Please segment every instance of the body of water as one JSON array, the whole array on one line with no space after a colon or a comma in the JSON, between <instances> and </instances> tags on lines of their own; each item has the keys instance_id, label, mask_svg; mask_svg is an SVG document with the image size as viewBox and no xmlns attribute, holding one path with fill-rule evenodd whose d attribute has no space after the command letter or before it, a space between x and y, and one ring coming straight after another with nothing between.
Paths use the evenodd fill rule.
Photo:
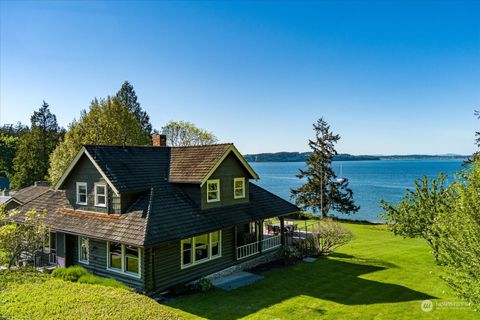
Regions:
<instances>
[{"instance_id":1,"label":"body of water","mask_svg":"<svg viewBox=\"0 0 480 320\"><path fill-rule=\"evenodd\" d=\"M342 176L350 181L349 187L353 190L356 204L360 206L359 212L350 216L339 214L340 217L375 222L381 222L379 203L381 199L395 203L399 201L407 188L412 188L414 180L423 176L435 177L441 172L446 173L451 181L456 172L461 170L462 160L385 160L381 161L334 161L333 166L338 176L342 170ZM295 177L299 169L305 167L304 162L258 162L250 164L260 177L258 184L279 196L290 201L290 189L299 187L305 182Z\"/></svg>"}]
</instances>

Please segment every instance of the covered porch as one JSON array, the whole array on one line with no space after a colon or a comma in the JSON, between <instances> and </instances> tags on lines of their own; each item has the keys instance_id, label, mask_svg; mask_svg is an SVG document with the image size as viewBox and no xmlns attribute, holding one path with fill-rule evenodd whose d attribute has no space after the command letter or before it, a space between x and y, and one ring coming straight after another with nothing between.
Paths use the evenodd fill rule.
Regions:
<instances>
[{"instance_id":1,"label":"covered porch","mask_svg":"<svg viewBox=\"0 0 480 320\"><path fill-rule=\"evenodd\" d=\"M235 256L236 260L240 260L260 254L271 251L280 247L285 243L286 235L293 226L287 225L286 226L284 217L279 217L278 221L260 220L244 224L238 225L235 228Z\"/></svg>"}]
</instances>

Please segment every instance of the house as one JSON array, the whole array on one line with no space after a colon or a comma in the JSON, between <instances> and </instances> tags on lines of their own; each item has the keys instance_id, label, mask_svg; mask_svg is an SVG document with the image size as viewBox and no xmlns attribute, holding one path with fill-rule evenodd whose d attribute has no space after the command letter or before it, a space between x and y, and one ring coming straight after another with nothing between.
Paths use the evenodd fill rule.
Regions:
<instances>
[{"instance_id":1,"label":"house","mask_svg":"<svg viewBox=\"0 0 480 320\"><path fill-rule=\"evenodd\" d=\"M15 209L26 203L27 203L46 192L50 189L50 183L43 181L37 181L33 185L19 190L14 192L10 192L5 190L3 192L3 196L0 196L0 204L3 204L5 206L6 210L10 210Z\"/></svg>"},{"instance_id":2,"label":"house","mask_svg":"<svg viewBox=\"0 0 480 320\"><path fill-rule=\"evenodd\" d=\"M159 292L177 285L277 252L281 249L283 234L283 225L280 234L265 234L264 219L278 217L283 224L283 217L299 211L297 207L249 181L259 178L233 144L225 144L185 147L169 147L165 145L165 136L153 136L153 146L126 146L86 145L82 148L56 185L52 188L19 207L21 212L16 221L23 222L24 213L31 209L46 210L45 222L51 231L45 242L45 250L51 263L61 266L81 265L96 275L115 278L142 292Z\"/></svg>"}]
</instances>

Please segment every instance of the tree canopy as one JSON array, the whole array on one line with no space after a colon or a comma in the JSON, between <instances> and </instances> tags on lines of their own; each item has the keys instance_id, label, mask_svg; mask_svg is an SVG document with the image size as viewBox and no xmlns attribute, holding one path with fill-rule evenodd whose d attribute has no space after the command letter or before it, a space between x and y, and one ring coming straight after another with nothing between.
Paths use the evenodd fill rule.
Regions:
<instances>
[{"instance_id":1,"label":"tree canopy","mask_svg":"<svg viewBox=\"0 0 480 320\"><path fill-rule=\"evenodd\" d=\"M322 216L326 217L331 209L335 210L342 213L349 214L357 212L360 208L355 205L353 198L353 192L348 186L349 183L347 179L338 179L332 167L332 161L337 152L334 145L340 140L340 136L330 131L330 125L321 117L313 126L315 133L315 140L309 140L309 146L313 151L306 161L307 169L301 169L297 176L300 180L306 178L307 182L297 189L291 189L291 196L295 201L298 206L304 209L311 209L315 212L321 212Z\"/></svg>"},{"instance_id":2,"label":"tree canopy","mask_svg":"<svg viewBox=\"0 0 480 320\"><path fill-rule=\"evenodd\" d=\"M51 153L55 148L64 132L57 124L56 116L52 114L45 100L39 110L34 112L31 118L31 130L21 137L17 152L13 162L13 175L11 178L11 187L17 189L22 188L32 184L36 181L46 179L48 173L49 163L49 157Z\"/></svg>"},{"instance_id":3,"label":"tree canopy","mask_svg":"<svg viewBox=\"0 0 480 320\"><path fill-rule=\"evenodd\" d=\"M446 176L440 173L437 179L430 179L425 176L421 179L414 181L415 190L407 189L407 193L403 196L402 201L395 205L382 200L381 205L384 212L382 216L392 232L396 235L411 238L422 238L426 240L433 252L435 261L439 263L439 248L440 234L436 228L440 215L446 212L450 212L452 204L452 194L446 183Z\"/></svg>"},{"instance_id":4,"label":"tree canopy","mask_svg":"<svg viewBox=\"0 0 480 320\"><path fill-rule=\"evenodd\" d=\"M149 116L146 111L141 108L138 98L132 85L126 80L122 85L119 91L117 92L116 97L122 106L130 110L134 115L140 124L142 132L146 135L151 136L152 132L152 127Z\"/></svg>"},{"instance_id":5,"label":"tree canopy","mask_svg":"<svg viewBox=\"0 0 480 320\"><path fill-rule=\"evenodd\" d=\"M170 146L192 146L213 144L218 141L217 137L212 133L204 129L196 127L193 123L185 121L169 121L166 125L162 127L162 133L167 136L167 144Z\"/></svg>"},{"instance_id":6,"label":"tree canopy","mask_svg":"<svg viewBox=\"0 0 480 320\"><path fill-rule=\"evenodd\" d=\"M145 133L142 129L141 124L129 107L123 106L117 97L108 97L105 99L95 99L92 101L88 111L84 110L81 113L80 119L71 123L63 140L54 151L50 158L51 166L49 171L51 184L56 183L84 144L136 145L146 145L150 144L150 135Z\"/></svg>"},{"instance_id":7,"label":"tree canopy","mask_svg":"<svg viewBox=\"0 0 480 320\"><path fill-rule=\"evenodd\" d=\"M439 249L440 261L445 264L446 273L444 279L460 297L475 305L476 309L480 309L480 192L480 161L477 160L459 176L456 182L451 186L453 197L450 198L451 205L449 210L442 211L434 226L437 233L440 234L439 243Z\"/></svg>"}]
</instances>

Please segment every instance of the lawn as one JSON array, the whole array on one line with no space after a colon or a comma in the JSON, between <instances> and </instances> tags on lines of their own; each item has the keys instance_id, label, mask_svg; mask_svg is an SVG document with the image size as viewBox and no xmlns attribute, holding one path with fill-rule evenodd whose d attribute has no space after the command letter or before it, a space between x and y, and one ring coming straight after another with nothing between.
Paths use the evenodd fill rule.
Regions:
<instances>
[{"instance_id":1,"label":"lawn","mask_svg":"<svg viewBox=\"0 0 480 320\"><path fill-rule=\"evenodd\" d=\"M428 248L421 239L404 239L394 236L382 226L351 224L344 224L355 233L355 240L340 249L332 256L320 259L313 263L302 263L292 266L264 272L265 279L252 285L229 292L219 290L191 295L175 299L169 304L186 318L231 319L419 319L479 319L480 315L458 300L440 278L441 268L435 265ZM421 311L422 300L432 300L434 308L429 312ZM451 304L460 304L455 307Z\"/></svg>"},{"instance_id":2,"label":"lawn","mask_svg":"<svg viewBox=\"0 0 480 320\"><path fill-rule=\"evenodd\" d=\"M177 297L166 306L159 304L147 297L122 289L67 282L37 273L33 278L31 273L10 273L0 270L0 319L159 319L202 318L227 320L232 319L444 319L479 319L480 315L455 298L444 282L440 280L441 268L435 265L428 248L422 240L396 238L382 226L343 224L354 232L356 239L340 249L332 256L320 259L313 263L301 263L293 266L277 268L263 272L265 279L246 287L229 292L220 290ZM421 302L426 299L433 301L434 309L428 313L421 310ZM461 304L455 308L452 304Z\"/></svg>"},{"instance_id":3,"label":"lawn","mask_svg":"<svg viewBox=\"0 0 480 320\"><path fill-rule=\"evenodd\" d=\"M156 301L145 296L122 289L63 281L38 272L14 272L0 271L0 320L21 319L112 319L184 319L168 309L170 308L159 304Z\"/></svg>"}]
</instances>

